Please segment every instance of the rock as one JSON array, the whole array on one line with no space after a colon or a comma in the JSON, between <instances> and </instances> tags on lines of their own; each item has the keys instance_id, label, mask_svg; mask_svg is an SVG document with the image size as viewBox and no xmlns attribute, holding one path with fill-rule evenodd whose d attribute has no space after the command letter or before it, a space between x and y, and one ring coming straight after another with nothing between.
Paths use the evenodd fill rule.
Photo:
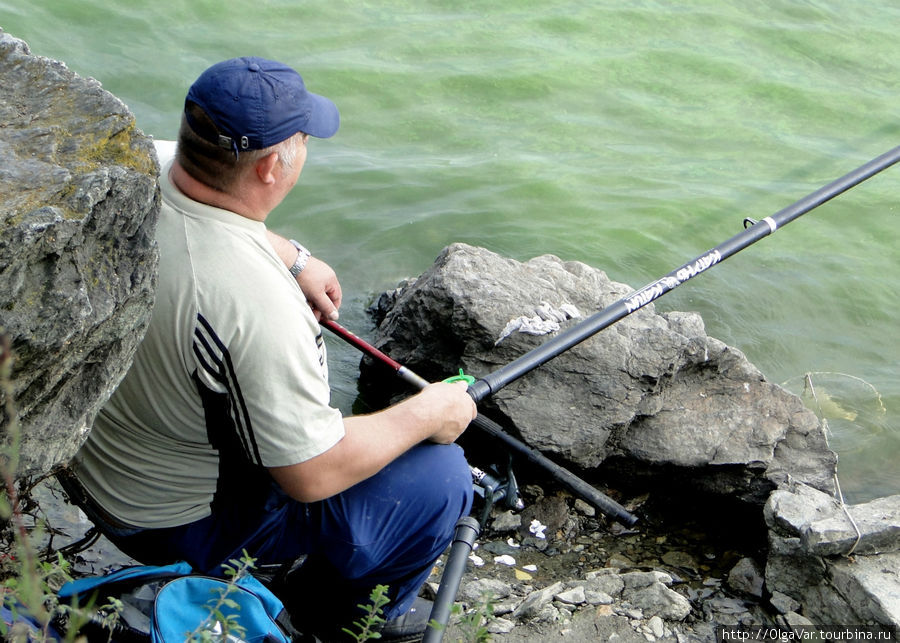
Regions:
<instances>
[{"instance_id":1,"label":"rock","mask_svg":"<svg viewBox=\"0 0 900 643\"><path fill-rule=\"evenodd\" d=\"M781 614L786 614L789 612L796 612L800 607L799 602L780 592L774 590L770 598L770 604Z\"/></svg>"},{"instance_id":2,"label":"rock","mask_svg":"<svg viewBox=\"0 0 900 643\"><path fill-rule=\"evenodd\" d=\"M498 618L492 618L486 626L487 631L492 634L506 634L512 631L515 626L514 622L507 619L496 617Z\"/></svg>"},{"instance_id":3,"label":"rock","mask_svg":"<svg viewBox=\"0 0 900 643\"><path fill-rule=\"evenodd\" d=\"M762 597L764 582L764 578L757 565L751 558L745 557L740 559L736 565L730 571L728 577L728 584L733 590L758 598Z\"/></svg>"},{"instance_id":4,"label":"rock","mask_svg":"<svg viewBox=\"0 0 900 643\"><path fill-rule=\"evenodd\" d=\"M627 590L639 589L658 582L664 585L671 585L673 581L672 577L667 573L659 571L651 571L649 572L631 572L623 574L620 577L624 584L624 588Z\"/></svg>"},{"instance_id":5,"label":"rock","mask_svg":"<svg viewBox=\"0 0 900 643\"><path fill-rule=\"evenodd\" d=\"M662 582L657 581L648 585L632 590L626 589L623 596L625 600L642 611L645 617L656 615L666 620L681 621L690 614L691 608L690 602L683 596L665 586Z\"/></svg>"},{"instance_id":6,"label":"rock","mask_svg":"<svg viewBox=\"0 0 900 643\"><path fill-rule=\"evenodd\" d=\"M878 623L896 636L900 633L900 552L892 552L887 554L867 556L857 556L852 560L844 558L829 562L829 570L831 577L831 585L839 597L843 599L853 612L861 618L863 623ZM812 619L827 625L847 625L850 621L836 619L817 605L808 601L804 605L804 613L809 614Z\"/></svg>"},{"instance_id":7,"label":"rock","mask_svg":"<svg viewBox=\"0 0 900 643\"><path fill-rule=\"evenodd\" d=\"M665 625L662 619L658 616L655 615L649 619L648 626L651 632L657 639L662 638L665 634Z\"/></svg>"},{"instance_id":8,"label":"rock","mask_svg":"<svg viewBox=\"0 0 900 643\"><path fill-rule=\"evenodd\" d=\"M622 474L676 468L704 491L737 496L762 506L771 490L789 476L830 492L837 458L828 448L818 418L796 397L770 382L736 349L706 335L701 317L692 313L657 314L650 304L500 390L483 402L485 412L506 419L530 446L562 458L587 471L612 458L624 462ZM373 308L378 326L374 343L400 362L429 379L440 379L461 367L475 376L484 376L551 338L515 333L496 343L507 322L520 316L571 305L586 316L628 295L631 288L584 264L543 255L522 263L459 242L446 248L428 271ZM381 378L376 365L363 361L361 385L370 391ZM559 322L563 332L580 321L573 318Z\"/></svg>"},{"instance_id":9,"label":"rock","mask_svg":"<svg viewBox=\"0 0 900 643\"><path fill-rule=\"evenodd\" d=\"M786 631L793 632L799 632L803 631L812 632L817 630L814 624L807 618L795 612L789 612L778 618L778 622Z\"/></svg>"},{"instance_id":10,"label":"rock","mask_svg":"<svg viewBox=\"0 0 900 643\"><path fill-rule=\"evenodd\" d=\"M900 495L894 495L847 507L847 511L834 511L830 514L810 523L804 534L805 543L811 553L825 556L852 552L856 554L868 554L900 550Z\"/></svg>"},{"instance_id":11,"label":"rock","mask_svg":"<svg viewBox=\"0 0 900 643\"><path fill-rule=\"evenodd\" d=\"M555 599L567 604L576 605L580 605L586 603L585 587L580 585L575 586L557 593L554 597Z\"/></svg>"},{"instance_id":12,"label":"rock","mask_svg":"<svg viewBox=\"0 0 900 643\"><path fill-rule=\"evenodd\" d=\"M507 510L496 515L493 519L491 526L495 531L502 532L506 532L515 531L522 526L522 519L521 515L513 513L511 510Z\"/></svg>"},{"instance_id":13,"label":"rock","mask_svg":"<svg viewBox=\"0 0 900 643\"><path fill-rule=\"evenodd\" d=\"M593 590L585 588L585 602L591 605L611 605L614 601L613 597L606 593L605 592Z\"/></svg>"},{"instance_id":14,"label":"rock","mask_svg":"<svg viewBox=\"0 0 900 643\"><path fill-rule=\"evenodd\" d=\"M506 599L510 595L511 589L508 584L496 579L486 578L471 581L464 584L460 589L459 594L459 598L473 604L477 604L485 601L488 597L492 600Z\"/></svg>"},{"instance_id":15,"label":"rock","mask_svg":"<svg viewBox=\"0 0 900 643\"><path fill-rule=\"evenodd\" d=\"M616 569L627 569L635 566L635 563L629 558L623 554L619 553L612 554L607 562L608 567Z\"/></svg>"},{"instance_id":16,"label":"rock","mask_svg":"<svg viewBox=\"0 0 900 643\"><path fill-rule=\"evenodd\" d=\"M479 551L480 555L485 555L489 553L497 555L517 555L518 549L503 541L488 541L480 546Z\"/></svg>"},{"instance_id":17,"label":"rock","mask_svg":"<svg viewBox=\"0 0 900 643\"><path fill-rule=\"evenodd\" d=\"M702 608L705 619L726 626L736 626L753 622L752 616L745 601L729 597L714 597L703 602Z\"/></svg>"},{"instance_id":18,"label":"rock","mask_svg":"<svg viewBox=\"0 0 900 643\"><path fill-rule=\"evenodd\" d=\"M785 595L802 605L802 613L817 626L845 626L849 624L868 624L894 634L900 633L900 538L897 518L900 513L900 496L893 496L862 504L843 507L831 497L797 482L773 492L765 507L764 514L769 530L769 554L765 575L767 588L771 592ZM847 557L852 548L853 558ZM853 522L859 529L858 537Z\"/></svg>"},{"instance_id":19,"label":"rock","mask_svg":"<svg viewBox=\"0 0 900 643\"><path fill-rule=\"evenodd\" d=\"M583 500L579 498L577 498L574 503L574 508L579 514L590 517L594 517L596 514L595 508Z\"/></svg>"},{"instance_id":20,"label":"rock","mask_svg":"<svg viewBox=\"0 0 900 643\"><path fill-rule=\"evenodd\" d=\"M668 551L661 558L662 562L668 565L693 571L697 569L698 566L696 560L690 555L684 552L678 551Z\"/></svg>"},{"instance_id":21,"label":"rock","mask_svg":"<svg viewBox=\"0 0 900 643\"><path fill-rule=\"evenodd\" d=\"M550 586L530 593L520 605L513 611L513 617L519 619L527 619L538 615L544 607L548 605L556 594L563 590L563 582L556 582Z\"/></svg>"},{"instance_id":22,"label":"rock","mask_svg":"<svg viewBox=\"0 0 900 643\"><path fill-rule=\"evenodd\" d=\"M613 596L617 596L621 593L625 586L623 579L612 569L604 569L594 572L589 572L586 576L586 590L599 592Z\"/></svg>"},{"instance_id":23,"label":"rock","mask_svg":"<svg viewBox=\"0 0 900 643\"><path fill-rule=\"evenodd\" d=\"M59 62L32 55L25 43L0 30L0 83L4 89L0 107L0 299L0 329L10 342L13 359L11 386L16 422L4 415L0 419L4 443L12 426L22 434L18 476L40 475L67 461L84 441L94 417L124 375L148 324L154 294L157 254L153 239L159 206L158 165L151 141L136 128L134 117L123 103L100 87L96 80L80 77ZM0 390L0 404L5 400L5 390Z\"/></svg>"},{"instance_id":24,"label":"rock","mask_svg":"<svg viewBox=\"0 0 900 643\"><path fill-rule=\"evenodd\" d=\"M562 528L568 518L568 507L564 499L556 495L542 498L533 504L526 507L520 514L522 524L518 531L524 536L529 534L533 521L538 520L541 525L546 526L545 536L550 536Z\"/></svg>"}]
</instances>

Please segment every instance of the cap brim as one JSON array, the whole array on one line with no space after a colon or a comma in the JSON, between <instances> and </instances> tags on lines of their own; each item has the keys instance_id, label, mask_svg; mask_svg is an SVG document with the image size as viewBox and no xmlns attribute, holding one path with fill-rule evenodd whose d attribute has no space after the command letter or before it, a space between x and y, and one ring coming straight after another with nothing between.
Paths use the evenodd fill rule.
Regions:
<instances>
[{"instance_id":1,"label":"cap brim","mask_svg":"<svg viewBox=\"0 0 900 643\"><path fill-rule=\"evenodd\" d=\"M340 123L340 117L338 109L334 103L329 99L323 96L306 91L308 98L312 100L313 104L308 121L304 129L305 133L318 138L328 138L334 135L338 131Z\"/></svg>"}]
</instances>

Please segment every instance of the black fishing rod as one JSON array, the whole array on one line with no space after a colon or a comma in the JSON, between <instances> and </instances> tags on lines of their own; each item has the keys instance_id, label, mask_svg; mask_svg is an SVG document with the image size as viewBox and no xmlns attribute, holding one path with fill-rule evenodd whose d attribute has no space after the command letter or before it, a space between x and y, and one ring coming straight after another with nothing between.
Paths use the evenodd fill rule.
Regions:
<instances>
[{"instance_id":1,"label":"black fishing rod","mask_svg":"<svg viewBox=\"0 0 900 643\"><path fill-rule=\"evenodd\" d=\"M760 221L744 219L745 230L664 276L621 299L504 366L473 383L468 391L476 403L557 356L662 296L690 279L714 266L806 213L898 162L900 158L900 145L810 194L791 205Z\"/></svg>"}]
</instances>

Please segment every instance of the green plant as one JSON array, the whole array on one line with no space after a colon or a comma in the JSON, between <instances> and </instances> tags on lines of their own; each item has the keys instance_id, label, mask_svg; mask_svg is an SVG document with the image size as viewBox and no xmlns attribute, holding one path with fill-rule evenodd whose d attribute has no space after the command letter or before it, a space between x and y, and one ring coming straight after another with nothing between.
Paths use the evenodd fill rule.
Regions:
<instances>
[{"instance_id":1,"label":"green plant","mask_svg":"<svg viewBox=\"0 0 900 643\"><path fill-rule=\"evenodd\" d=\"M357 643L368 640L382 638L377 628L385 622L383 615L383 608L391 601L387 594L388 586L379 584L370 592L370 604L357 606L366 612L363 617L352 624L360 631L354 632L347 628L342 628L344 632L354 638Z\"/></svg>"},{"instance_id":2,"label":"green plant","mask_svg":"<svg viewBox=\"0 0 900 643\"><path fill-rule=\"evenodd\" d=\"M218 591L218 595L208 602L210 612L208 617L192 632L188 633L187 641L196 642L211 643L228 640L229 636L240 638L246 635L246 630L238 621L239 616L234 611L240 609L240 605L229 597L233 592L238 591L236 585L239 579L247 575L255 567L256 559L251 557L245 549L240 560L232 559L229 564L223 565L224 573L228 580L225 586ZM232 611L227 614L223 612L226 608Z\"/></svg>"},{"instance_id":3,"label":"green plant","mask_svg":"<svg viewBox=\"0 0 900 643\"><path fill-rule=\"evenodd\" d=\"M451 614L458 616L457 626L465 638L459 640L464 640L468 643L489 643L492 639L491 635L486 626L493 617L493 611L494 607L493 596L490 592L485 592L482 596L482 602L463 613L463 607L457 602L451 609ZM435 629L442 626L433 620L429 625Z\"/></svg>"}]
</instances>

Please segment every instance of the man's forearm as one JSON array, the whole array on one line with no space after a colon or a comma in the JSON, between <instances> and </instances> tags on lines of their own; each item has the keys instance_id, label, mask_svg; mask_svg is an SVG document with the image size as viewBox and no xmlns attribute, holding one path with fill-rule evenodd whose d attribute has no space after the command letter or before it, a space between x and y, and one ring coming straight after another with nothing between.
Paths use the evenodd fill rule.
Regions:
<instances>
[{"instance_id":1,"label":"man's forearm","mask_svg":"<svg viewBox=\"0 0 900 643\"><path fill-rule=\"evenodd\" d=\"M464 430L476 413L474 404L466 392L465 385L440 383L430 385L417 395L377 413L344 418L345 437L329 450L307 461L285 467L271 468L270 472L286 493L301 502L314 502L338 493L373 475L415 445L425 440L443 443L453 442Z\"/></svg>"}]
</instances>

